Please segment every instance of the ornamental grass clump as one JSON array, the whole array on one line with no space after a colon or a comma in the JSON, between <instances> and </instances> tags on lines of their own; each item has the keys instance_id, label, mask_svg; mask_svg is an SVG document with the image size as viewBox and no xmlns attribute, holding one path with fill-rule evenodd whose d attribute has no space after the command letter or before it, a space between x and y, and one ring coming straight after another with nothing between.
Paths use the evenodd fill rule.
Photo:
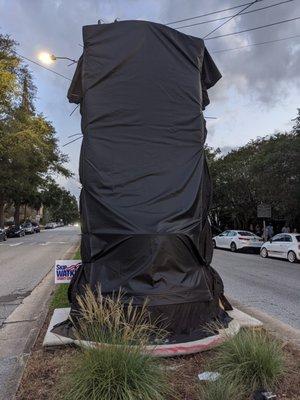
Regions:
<instances>
[{"instance_id":1,"label":"ornamental grass clump","mask_svg":"<svg viewBox=\"0 0 300 400\"><path fill-rule=\"evenodd\" d=\"M166 370L160 365L158 360L147 353L146 347L154 337L164 338L165 332L156 328L156 324L151 323L146 305L138 309L131 304L123 305L121 292L113 298L102 297L100 289L95 295L90 288L86 288L85 295L77 299L80 309L80 316L76 325L77 329L76 336L82 345L81 350L74 359L66 376L59 389L59 397L66 400L165 400L169 392ZM91 341L92 345L87 345L86 340Z\"/></svg>"},{"instance_id":2,"label":"ornamental grass clump","mask_svg":"<svg viewBox=\"0 0 300 400\"><path fill-rule=\"evenodd\" d=\"M284 371L284 357L282 349L279 342L268 335L262 330L257 331L248 329L240 332L235 336L226 341L219 347L217 355L213 361L211 367L220 372L223 379L229 382L234 383L238 386L245 387L247 391L251 391L261 388L272 388L276 383Z\"/></svg>"},{"instance_id":3,"label":"ornamental grass clump","mask_svg":"<svg viewBox=\"0 0 300 400\"><path fill-rule=\"evenodd\" d=\"M221 378L218 379L218 380L211 382L206 383L201 385L199 391L199 400L239 400L243 398L243 392L240 387L233 382L229 382Z\"/></svg>"},{"instance_id":4,"label":"ornamental grass clump","mask_svg":"<svg viewBox=\"0 0 300 400\"><path fill-rule=\"evenodd\" d=\"M154 340L157 344L163 342L167 334L166 330L157 327L163 325L158 320L152 321L146 303L139 307L134 306L131 299L126 305L123 299L123 295L121 290L112 297L103 297L100 286L95 294L88 286L84 296L77 297L77 301L80 309L78 321L75 325L77 328L76 335L78 340L87 340L97 343L101 343L127 345L136 345L140 347L144 347Z\"/></svg>"},{"instance_id":5,"label":"ornamental grass clump","mask_svg":"<svg viewBox=\"0 0 300 400\"><path fill-rule=\"evenodd\" d=\"M108 346L101 348L93 348L85 349L74 359L69 372L65 380L61 389L61 398L65 400L157 400L162 400L166 399L168 389L167 378L163 370L155 359L148 355L144 355L136 348L121 346Z\"/></svg>"}]
</instances>

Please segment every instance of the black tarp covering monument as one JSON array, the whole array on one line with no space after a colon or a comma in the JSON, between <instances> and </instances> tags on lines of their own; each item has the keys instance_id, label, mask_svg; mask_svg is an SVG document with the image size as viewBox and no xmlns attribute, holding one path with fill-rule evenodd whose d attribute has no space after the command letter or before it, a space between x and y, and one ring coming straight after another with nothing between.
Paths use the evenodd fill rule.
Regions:
<instances>
[{"instance_id":1,"label":"black tarp covering monument","mask_svg":"<svg viewBox=\"0 0 300 400\"><path fill-rule=\"evenodd\" d=\"M211 183L204 151L206 132L203 110L210 103L207 91L222 77L205 47L202 39L186 35L161 24L143 21L123 21L114 23L83 27L84 50L77 67L68 95L70 102L79 103L81 107L83 139L80 160L82 234L81 249L83 265L72 280L69 291L71 315L75 316L77 309L76 296L84 293L87 284L96 289L100 283L103 294L108 297L122 288L125 303L132 299L135 305L141 306L147 297L151 315L160 317L167 322L171 337L181 340L199 335L201 325L219 318L224 321L226 314L220 305L220 300L224 300L222 279L210 266L212 255L212 242L208 215L211 199Z\"/></svg>"}]
</instances>

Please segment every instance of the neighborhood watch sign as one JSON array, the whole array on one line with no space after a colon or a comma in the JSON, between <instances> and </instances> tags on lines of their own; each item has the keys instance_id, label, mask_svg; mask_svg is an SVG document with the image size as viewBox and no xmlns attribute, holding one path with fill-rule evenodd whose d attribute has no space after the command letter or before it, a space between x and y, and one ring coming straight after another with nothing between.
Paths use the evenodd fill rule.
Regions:
<instances>
[{"instance_id":1,"label":"neighborhood watch sign","mask_svg":"<svg viewBox=\"0 0 300 400\"><path fill-rule=\"evenodd\" d=\"M64 283L70 283L71 280L77 270L81 265L81 260L56 260L55 265L55 284Z\"/></svg>"}]
</instances>

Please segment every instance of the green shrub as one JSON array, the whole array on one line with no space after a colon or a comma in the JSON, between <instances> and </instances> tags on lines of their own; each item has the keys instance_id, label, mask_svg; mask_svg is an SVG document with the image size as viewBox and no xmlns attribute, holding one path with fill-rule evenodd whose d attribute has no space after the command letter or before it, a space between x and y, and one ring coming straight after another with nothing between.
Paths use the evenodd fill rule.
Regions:
<instances>
[{"instance_id":1,"label":"green shrub","mask_svg":"<svg viewBox=\"0 0 300 400\"><path fill-rule=\"evenodd\" d=\"M124 346L107 346L102 348L86 349L76 357L68 375L64 381L60 391L62 399L67 400L161 400L165 399L168 392L167 378L165 372L160 366L157 360L148 355L144 355L136 348Z\"/></svg>"},{"instance_id":2,"label":"green shrub","mask_svg":"<svg viewBox=\"0 0 300 400\"><path fill-rule=\"evenodd\" d=\"M233 382L228 382L220 377L219 379L213 382L209 382L200 386L200 395L199 400L237 400L241 399L243 395L243 391L240 386Z\"/></svg>"},{"instance_id":3,"label":"green shrub","mask_svg":"<svg viewBox=\"0 0 300 400\"><path fill-rule=\"evenodd\" d=\"M168 388L167 375L158 360L146 353L146 347L154 333L163 336L163 331L156 330L155 325L151 324L146 306L138 309L131 304L125 306L122 301L122 297L120 293L113 298L102 297L100 289L95 295L88 286L84 296L77 298L80 309L80 315L76 335L82 346L82 350L75 358L69 370L58 391L61 398L67 400L163 400L170 391ZM93 342L92 346L87 346L83 339Z\"/></svg>"},{"instance_id":4,"label":"green shrub","mask_svg":"<svg viewBox=\"0 0 300 400\"><path fill-rule=\"evenodd\" d=\"M279 377L284 371L284 359L283 352L278 341L271 338L263 331L250 330L243 330L233 337L223 343L218 350L217 357L213 360L211 368L220 372L223 378L229 382L233 382L237 385L243 386L250 391L263 387L270 388L275 384Z\"/></svg>"}]
</instances>

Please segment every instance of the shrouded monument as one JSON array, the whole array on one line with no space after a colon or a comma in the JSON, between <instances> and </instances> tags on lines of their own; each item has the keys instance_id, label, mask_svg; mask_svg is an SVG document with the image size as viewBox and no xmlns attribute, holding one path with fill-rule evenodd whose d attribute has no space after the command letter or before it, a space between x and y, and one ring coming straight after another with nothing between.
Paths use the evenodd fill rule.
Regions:
<instances>
[{"instance_id":1,"label":"shrouded monument","mask_svg":"<svg viewBox=\"0 0 300 400\"><path fill-rule=\"evenodd\" d=\"M208 218L212 190L204 149L207 131L203 111L209 103L208 90L222 77L205 47L202 39L184 34L164 25L143 21L122 21L109 24L83 26L84 49L68 93L69 101L80 104L83 138L80 159L80 178L82 185L80 201L82 224L81 254L83 263L73 279L69 289L72 316L76 318L78 307L76 297L83 294L87 284L96 290L100 283L103 296L111 296L122 288L124 304L133 298L133 305L140 306L147 300L151 315L167 323L170 341L185 341L209 335L203 326L217 319L226 325L229 319L223 308L231 308L224 297L222 280L210 264L212 256L211 230Z\"/></svg>"}]
</instances>

